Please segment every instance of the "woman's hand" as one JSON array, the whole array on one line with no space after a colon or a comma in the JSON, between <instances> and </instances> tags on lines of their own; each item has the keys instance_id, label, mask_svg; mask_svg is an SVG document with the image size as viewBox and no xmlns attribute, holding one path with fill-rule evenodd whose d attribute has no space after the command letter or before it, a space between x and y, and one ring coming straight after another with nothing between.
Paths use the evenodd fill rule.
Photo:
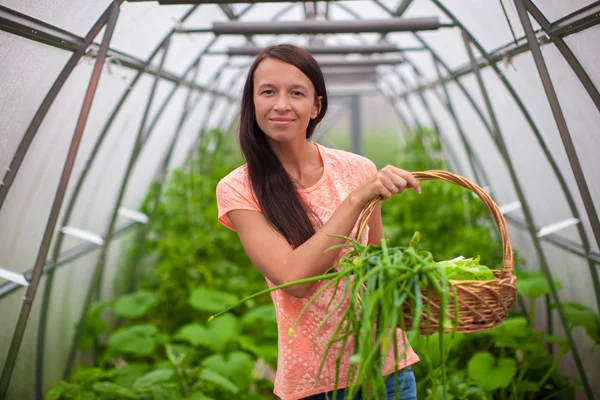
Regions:
<instances>
[{"instance_id":1,"label":"woman's hand","mask_svg":"<svg viewBox=\"0 0 600 400\"><path fill-rule=\"evenodd\" d=\"M419 182L410 172L400 169L391 165L387 165L370 178L364 182L353 191L351 195L355 197L362 206L366 206L370 201L378 196L382 196L385 201L394 195L402 192L408 187L413 188L417 193L421 193Z\"/></svg>"}]
</instances>

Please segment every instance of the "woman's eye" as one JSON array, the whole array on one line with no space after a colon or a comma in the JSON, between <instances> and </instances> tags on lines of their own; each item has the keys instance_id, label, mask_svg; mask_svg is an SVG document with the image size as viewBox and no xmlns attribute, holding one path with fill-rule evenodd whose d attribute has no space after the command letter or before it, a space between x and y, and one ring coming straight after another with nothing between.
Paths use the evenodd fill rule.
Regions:
<instances>
[{"instance_id":1,"label":"woman's eye","mask_svg":"<svg viewBox=\"0 0 600 400\"><path fill-rule=\"evenodd\" d=\"M301 96L305 95L303 93L298 91L294 91L293 93L292 91L292 95L297 96Z\"/></svg>"},{"instance_id":2,"label":"woman's eye","mask_svg":"<svg viewBox=\"0 0 600 400\"><path fill-rule=\"evenodd\" d=\"M270 95L274 93L274 91L270 89L269 89L262 91L262 94L266 95Z\"/></svg>"}]
</instances>

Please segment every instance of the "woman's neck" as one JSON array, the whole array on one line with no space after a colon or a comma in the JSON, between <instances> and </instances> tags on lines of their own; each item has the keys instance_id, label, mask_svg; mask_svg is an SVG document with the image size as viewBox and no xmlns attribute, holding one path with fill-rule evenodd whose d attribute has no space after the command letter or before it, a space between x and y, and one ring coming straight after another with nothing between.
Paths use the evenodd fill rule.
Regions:
<instances>
[{"instance_id":1,"label":"woman's neck","mask_svg":"<svg viewBox=\"0 0 600 400\"><path fill-rule=\"evenodd\" d=\"M271 141L269 144L274 153L279 160L286 171L293 179L297 181L303 186L310 185L318 173L317 181L320 176L320 172L322 172L322 165L319 154L318 149L306 139L300 138L302 140L285 142L286 143Z\"/></svg>"}]
</instances>

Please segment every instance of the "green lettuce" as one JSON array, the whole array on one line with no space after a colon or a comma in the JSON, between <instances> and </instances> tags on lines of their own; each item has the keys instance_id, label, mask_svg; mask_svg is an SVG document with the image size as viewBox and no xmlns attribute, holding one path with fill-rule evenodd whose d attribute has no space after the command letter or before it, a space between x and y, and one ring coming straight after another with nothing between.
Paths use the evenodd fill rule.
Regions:
<instances>
[{"instance_id":1,"label":"green lettuce","mask_svg":"<svg viewBox=\"0 0 600 400\"><path fill-rule=\"evenodd\" d=\"M479 265L479 256L475 258L465 258L463 255L450 260L439 261L437 264L443 267L447 277L450 280L493 280L495 277L491 269L484 265Z\"/></svg>"}]
</instances>

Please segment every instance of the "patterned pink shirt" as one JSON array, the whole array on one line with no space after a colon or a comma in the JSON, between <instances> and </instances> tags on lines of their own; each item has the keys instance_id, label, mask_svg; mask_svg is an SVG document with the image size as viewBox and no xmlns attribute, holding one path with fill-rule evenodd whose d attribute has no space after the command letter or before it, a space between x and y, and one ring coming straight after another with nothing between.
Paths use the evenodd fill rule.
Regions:
<instances>
[{"instance_id":1,"label":"patterned pink shirt","mask_svg":"<svg viewBox=\"0 0 600 400\"><path fill-rule=\"evenodd\" d=\"M271 292L276 312L278 328L278 360L273 392L283 400L295 400L334 389L336 361L341 345L333 346L317 380L317 374L328 342L337 327L346 307L342 306L315 335L318 328L324 318L342 298L341 285L331 306L325 310L334 292L333 285L316 300L304 314L296 326L292 338L287 334L300 312L311 298L328 281L321 281L316 284L305 298L299 299L281 290ZM377 172L376 166L369 159L346 151L330 149L314 142L320 153L324 167L323 174L317 183L308 188L299 189L298 192L306 203L321 219L325 224L340 204L358 185ZM230 229L234 229L227 215L229 211L239 209L261 211L249 182L246 163L233 171L221 180L217 187L218 218L221 223ZM402 331L398 329L398 354L404 355L397 368L401 369L418 361L418 356L414 353ZM352 346L349 340L345 348L341 363L338 388L347 386ZM394 371L394 351L391 348L382 374L386 375ZM357 225L349 236L356 238ZM336 262L348 249L342 249ZM269 286L273 286L272 282L266 279Z\"/></svg>"}]
</instances>

